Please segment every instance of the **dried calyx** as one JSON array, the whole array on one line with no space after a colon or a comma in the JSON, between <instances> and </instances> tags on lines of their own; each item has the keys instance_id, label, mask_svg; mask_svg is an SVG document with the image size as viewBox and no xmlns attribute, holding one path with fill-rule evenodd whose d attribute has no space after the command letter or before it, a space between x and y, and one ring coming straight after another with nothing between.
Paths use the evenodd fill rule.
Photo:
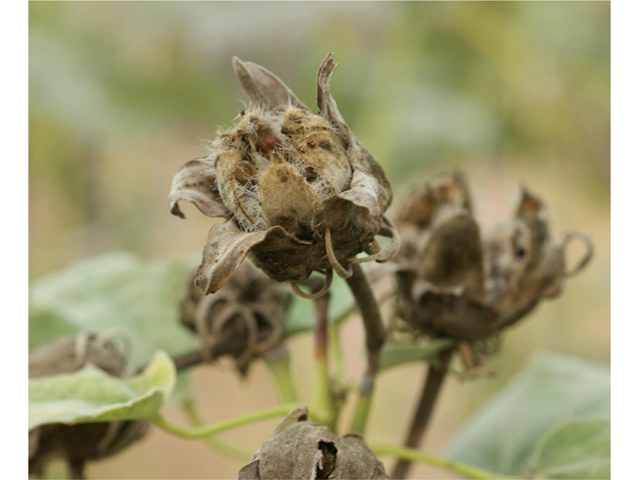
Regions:
<instances>
[{"instance_id":1,"label":"dried calyx","mask_svg":"<svg viewBox=\"0 0 640 480\"><path fill-rule=\"evenodd\" d=\"M361 437L356 435L337 436L327 428L307 421L306 409L298 408L291 411L274 429L268 441L264 443L254 456L253 460L239 471L237 480L297 479L304 480L327 479L388 479L383 467Z\"/></svg>"},{"instance_id":2,"label":"dried calyx","mask_svg":"<svg viewBox=\"0 0 640 480\"><path fill-rule=\"evenodd\" d=\"M202 290L195 286L193 276L189 276L188 285L180 305L181 323L196 332L203 341L206 353L215 344L234 337L245 338L245 349L235 357L237 367L241 373L245 374L252 359L261 356L281 343L284 337L286 316L291 300L291 294L283 289L282 285L272 280L249 262L245 262L221 289L212 295L205 295Z\"/></svg>"},{"instance_id":3,"label":"dried calyx","mask_svg":"<svg viewBox=\"0 0 640 480\"><path fill-rule=\"evenodd\" d=\"M178 206L180 200L192 201L202 212L211 217L224 217L228 220L211 228L196 279L197 284L207 293L215 292L225 283L249 253L260 268L277 281L302 281L313 271L325 273L329 283L333 270L344 278L351 275L350 263L366 261L386 261L393 255L398 244L391 222L383 216L392 198L390 185L381 167L353 135L343 119L328 88L336 66L330 53L319 67L317 79L317 115L306 107L281 80L261 66L234 58L234 68L241 85L250 97L250 107L242 112L234 129L219 132L212 144L210 156L188 162L175 175L169 198L172 214L184 217ZM376 234L392 238L392 242L382 250L375 239ZM369 253L370 257L354 259L361 252Z\"/></svg>"},{"instance_id":4,"label":"dried calyx","mask_svg":"<svg viewBox=\"0 0 640 480\"><path fill-rule=\"evenodd\" d=\"M65 459L69 467L71 478L84 478L84 466L87 461L100 459L116 454L144 436L148 430L149 422L137 420L79 424L75 425L55 424L44 425L29 432L29 475L42 476L44 467L52 460L60 458ZM112 376L123 377L128 374L127 363L129 340L121 334L106 332L102 334L85 333L63 338L40 347L29 355L29 377L34 378L74 372L90 364L96 366Z\"/></svg>"},{"instance_id":5,"label":"dried calyx","mask_svg":"<svg viewBox=\"0 0 640 480\"><path fill-rule=\"evenodd\" d=\"M396 221L403 240L403 246L397 258L398 266L397 276L400 308L399 315L414 328L429 335L445 336L471 342L489 338L498 331L518 321L530 312L541 299L555 297L561 292L564 279L582 269L591 260L592 244L587 236L578 232L568 233L560 242L554 240L548 225L546 208L542 200L523 189L514 217L486 236L482 236L474 216L469 192L464 177L459 173L441 176L409 194L397 211ZM567 245L574 239L581 240L586 247L586 254L574 268L568 269L565 259Z\"/></svg>"}]
</instances>

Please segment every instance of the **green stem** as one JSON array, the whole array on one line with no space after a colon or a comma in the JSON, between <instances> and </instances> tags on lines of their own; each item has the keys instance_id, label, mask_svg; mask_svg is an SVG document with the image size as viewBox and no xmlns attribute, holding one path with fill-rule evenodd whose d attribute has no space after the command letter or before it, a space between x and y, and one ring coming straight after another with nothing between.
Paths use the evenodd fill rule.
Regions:
<instances>
[{"instance_id":1,"label":"green stem","mask_svg":"<svg viewBox=\"0 0 640 480\"><path fill-rule=\"evenodd\" d=\"M353 275L346 279L348 285L352 293L361 315L365 329L367 353L367 368L362 382L360 386L359 397L351 428L352 432L364 435L371 407L375 380L378 368L380 351L385 341L385 330L378 304L371 288L362 269L359 264L352 264Z\"/></svg>"},{"instance_id":2,"label":"green stem","mask_svg":"<svg viewBox=\"0 0 640 480\"><path fill-rule=\"evenodd\" d=\"M510 478L501 475L483 470L470 465L452 461L438 456L427 454L421 451L411 448L389 445L374 445L369 448L377 455L389 455L401 459L413 462L418 462L438 466L453 471L471 479L481 479L485 480L492 479L499 479Z\"/></svg>"},{"instance_id":3,"label":"green stem","mask_svg":"<svg viewBox=\"0 0 640 480\"><path fill-rule=\"evenodd\" d=\"M283 416L293 409L299 406L299 404L292 403L280 405L256 412L251 413L212 425L207 425L191 428L182 427L167 420L158 413L152 420L158 427L167 432L186 439L196 439L215 435L224 431L257 421Z\"/></svg>"},{"instance_id":4,"label":"green stem","mask_svg":"<svg viewBox=\"0 0 640 480\"><path fill-rule=\"evenodd\" d=\"M281 399L285 403L298 403L298 398L291 372L291 365L289 352L283 344L264 355L265 361L268 368L276 383Z\"/></svg>"},{"instance_id":5,"label":"green stem","mask_svg":"<svg viewBox=\"0 0 640 480\"><path fill-rule=\"evenodd\" d=\"M328 359L328 311L330 296L327 294L314 300L315 313L314 336L314 380L312 388L312 397L311 406L321 423L333 429L335 426L335 408L331 389Z\"/></svg>"},{"instance_id":6,"label":"green stem","mask_svg":"<svg viewBox=\"0 0 640 480\"><path fill-rule=\"evenodd\" d=\"M215 436L211 436L203 439L211 448L224 454L245 461L251 460L253 456L254 451L250 449L233 445ZM193 425L199 427L205 424L197 411L197 410L193 401L189 399L182 402L182 406L183 410Z\"/></svg>"}]
</instances>

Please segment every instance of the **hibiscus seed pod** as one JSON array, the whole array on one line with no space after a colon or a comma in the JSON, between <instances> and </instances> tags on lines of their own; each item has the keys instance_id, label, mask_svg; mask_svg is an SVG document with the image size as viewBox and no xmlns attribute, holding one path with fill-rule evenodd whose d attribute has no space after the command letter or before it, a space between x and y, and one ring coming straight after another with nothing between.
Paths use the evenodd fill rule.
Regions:
<instances>
[{"instance_id":1,"label":"hibiscus seed pod","mask_svg":"<svg viewBox=\"0 0 640 480\"><path fill-rule=\"evenodd\" d=\"M333 270L345 278L351 275L349 263L367 261L386 261L395 253L397 239L390 221L383 217L392 199L390 185L382 169L352 133L343 119L328 88L336 66L330 53L319 67L317 79L317 103L320 109L317 115L308 109L279 78L259 65L234 58L234 68L240 83L250 98L250 106L240 117L234 128L219 133L212 145L210 156L186 163L176 174L169 197L172 214L184 217L177 204L181 200L191 201L205 214L214 217L225 217L228 221L213 226L204 249L202 262L196 276L196 283L206 293L213 293L221 287L249 254L260 268L276 281L303 281L314 271L326 273L328 283ZM394 239L386 248L380 249L375 239L376 234ZM369 258L354 259L361 252L371 253Z\"/></svg>"},{"instance_id":2,"label":"hibiscus seed pod","mask_svg":"<svg viewBox=\"0 0 640 480\"><path fill-rule=\"evenodd\" d=\"M388 479L384 467L376 458L360 436L353 435L337 436L327 428L307 421L306 409L298 408L291 411L276 427L269 438L254 455L253 460L239 471L237 479L242 480L296 479L303 480L328 479Z\"/></svg>"},{"instance_id":3,"label":"hibiscus seed pod","mask_svg":"<svg viewBox=\"0 0 640 480\"><path fill-rule=\"evenodd\" d=\"M188 284L180 305L181 323L197 333L203 341L206 353L212 345L234 337L242 337L246 342L243 351L235 355L236 365L241 373L245 375L252 359L262 355L282 342L284 338L286 316L291 300L291 294L280 284L272 280L260 270L249 262L244 262L225 285L213 295L205 295L203 291L195 286L193 275L189 276Z\"/></svg>"},{"instance_id":4,"label":"hibiscus seed pod","mask_svg":"<svg viewBox=\"0 0 640 480\"><path fill-rule=\"evenodd\" d=\"M41 476L44 468L50 461L59 458L65 459L69 467L71 478L84 478L84 466L87 461L102 459L116 454L144 436L149 428L149 422L136 420L77 424L78 425L49 424L38 427L29 432L29 474ZM108 333L99 335L92 333L81 333L75 336L65 337L42 346L29 354L29 377L34 378L74 372L90 364L95 366L116 377L123 377L127 374L128 338Z\"/></svg>"},{"instance_id":5,"label":"hibiscus seed pod","mask_svg":"<svg viewBox=\"0 0 640 480\"><path fill-rule=\"evenodd\" d=\"M483 237L473 214L469 192L463 174L442 175L411 193L398 209L396 220L404 244L397 258L398 268L399 316L424 334L450 337L465 341L476 341L487 337L519 320L532 311L541 299L559 295L565 278L577 272L587 264L592 254L592 244L587 236L578 232L568 233L561 242L555 241L548 226L546 208L542 200L523 189L514 217ZM569 242L578 238L586 247L586 254L575 268L568 270L565 263L565 251Z\"/></svg>"}]
</instances>

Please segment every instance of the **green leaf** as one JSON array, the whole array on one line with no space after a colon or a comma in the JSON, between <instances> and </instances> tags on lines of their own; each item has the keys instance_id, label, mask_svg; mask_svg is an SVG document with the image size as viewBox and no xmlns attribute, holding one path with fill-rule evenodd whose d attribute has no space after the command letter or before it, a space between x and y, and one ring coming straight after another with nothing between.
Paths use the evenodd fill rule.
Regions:
<instances>
[{"instance_id":1,"label":"green leaf","mask_svg":"<svg viewBox=\"0 0 640 480\"><path fill-rule=\"evenodd\" d=\"M175 365L165 352L157 352L147 367L140 375L126 379L115 378L95 367L90 365L74 373L29 379L29 430L44 424L57 423L67 424L148 418L155 415L160 407L167 401L175 385L176 377Z\"/></svg>"},{"instance_id":2,"label":"green leaf","mask_svg":"<svg viewBox=\"0 0 640 480\"><path fill-rule=\"evenodd\" d=\"M540 439L550 430L562 422L581 416L610 415L610 375L608 367L559 354L546 354L538 357L510 381L507 386L478 412L453 441L448 450L449 457L453 460L471 464L487 470L507 475L518 475L522 474Z\"/></svg>"},{"instance_id":3,"label":"green leaf","mask_svg":"<svg viewBox=\"0 0 640 480\"><path fill-rule=\"evenodd\" d=\"M610 434L610 420L606 418L582 418L571 420L558 426L546 434L540 442L530 461L529 468L535 478L556 479L610 479L610 471L611 441Z\"/></svg>"},{"instance_id":4,"label":"green leaf","mask_svg":"<svg viewBox=\"0 0 640 480\"><path fill-rule=\"evenodd\" d=\"M304 332L313 330L315 319L314 307L313 300L303 298L297 295L293 294L292 303L287 315L286 324L286 336L292 336ZM354 304L351 292L345 280L335 275L330 288L329 320L337 326L346 318L353 308Z\"/></svg>"},{"instance_id":5,"label":"green leaf","mask_svg":"<svg viewBox=\"0 0 640 480\"><path fill-rule=\"evenodd\" d=\"M428 362L433 360L445 349L454 345L455 341L451 339L432 339L425 343L407 342L396 342L386 343L382 349L379 370L381 372L387 369L411 362Z\"/></svg>"},{"instance_id":6,"label":"green leaf","mask_svg":"<svg viewBox=\"0 0 640 480\"><path fill-rule=\"evenodd\" d=\"M78 262L63 270L32 283L30 293L29 348L31 349L59 337L88 330L99 333L111 329L122 330L132 341L132 366L144 367L156 350L164 350L170 355L177 355L198 347L197 337L180 325L178 311L178 303L184 289L186 276L195 265L193 261L167 263L143 261L133 255L125 253L111 253Z\"/></svg>"}]
</instances>

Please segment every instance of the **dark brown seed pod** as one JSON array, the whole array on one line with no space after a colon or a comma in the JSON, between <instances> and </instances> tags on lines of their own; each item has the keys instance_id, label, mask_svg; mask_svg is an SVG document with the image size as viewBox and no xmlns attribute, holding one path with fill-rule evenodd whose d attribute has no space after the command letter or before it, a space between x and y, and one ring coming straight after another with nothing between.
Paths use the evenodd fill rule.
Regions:
<instances>
[{"instance_id":1,"label":"dark brown seed pod","mask_svg":"<svg viewBox=\"0 0 640 480\"><path fill-rule=\"evenodd\" d=\"M149 429L149 422L137 420L91 423L74 425L54 424L44 425L29 432L29 474L41 476L44 468L51 460L62 458L68 463L71 478L84 478L84 467L87 461L99 460L118 453L143 437ZM33 378L73 372L91 364L116 377L124 377L127 373L128 339L122 335L106 333L99 335L91 333L82 333L75 336L63 338L40 347L29 355L29 377Z\"/></svg>"},{"instance_id":2,"label":"dark brown seed pod","mask_svg":"<svg viewBox=\"0 0 640 480\"><path fill-rule=\"evenodd\" d=\"M237 367L242 374L246 373L252 359L259 357L283 341L284 336L286 315L291 301L291 293L285 289L283 285L272 280L265 274L249 262L245 262L219 291L211 295L205 295L202 290L195 286L193 275L189 277L187 287L181 303L181 320L182 324L199 334L204 344L204 351L208 352L211 346L232 337L242 337L246 339L246 346L241 354L235 357Z\"/></svg>"},{"instance_id":3,"label":"dark brown seed pod","mask_svg":"<svg viewBox=\"0 0 640 480\"><path fill-rule=\"evenodd\" d=\"M251 104L234 128L219 134L208 157L188 162L175 176L169 198L172 213L182 216L177 204L181 200L191 201L204 213L213 217L226 217L229 221L212 227L204 250L202 263L196 275L196 284L207 293L214 293L228 280L247 255L251 255L256 265L277 281L303 281L314 271L334 270L343 277L351 275L347 263L360 253L370 251L377 235L389 236L394 227L383 216L390 204L392 196L390 185L381 167L358 141L344 121L328 88L336 66L330 53L319 67L317 79L317 103L321 110L316 114L307 108L279 78L259 65L234 58L234 67L240 83L249 96ZM382 257L367 259L383 261Z\"/></svg>"},{"instance_id":4,"label":"dark brown seed pod","mask_svg":"<svg viewBox=\"0 0 640 480\"><path fill-rule=\"evenodd\" d=\"M565 278L575 273L586 265L591 257L593 248L590 239L582 233L572 232L559 242L554 240L548 225L545 205L539 198L523 189L514 217L486 236L482 236L474 216L468 189L463 174L442 175L411 193L397 210L396 223L403 239L403 246L397 258L398 266L397 276L400 299L400 316L412 326L424 334L449 337L471 342L486 338L519 320L532 311L541 299L553 297L560 293ZM572 239L580 239L586 245L586 254L576 267L570 270L565 265L565 250Z\"/></svg>"},{"instance_id":5,"label":"dark brown seed pod","mask_svg":"<svg viewBox=\"0 0 640 480\"><path fill-rule=\"evenodd\" d=\"M360 436L353 435L337 436L327 428L307 421L307 411L298 407L288 414L276 427L269 438L255 454L253 460L239 471L237 480L246 480L296 479L303 480L328 479L388 479L384 468Z\"/></svg>"}]
</instances>

